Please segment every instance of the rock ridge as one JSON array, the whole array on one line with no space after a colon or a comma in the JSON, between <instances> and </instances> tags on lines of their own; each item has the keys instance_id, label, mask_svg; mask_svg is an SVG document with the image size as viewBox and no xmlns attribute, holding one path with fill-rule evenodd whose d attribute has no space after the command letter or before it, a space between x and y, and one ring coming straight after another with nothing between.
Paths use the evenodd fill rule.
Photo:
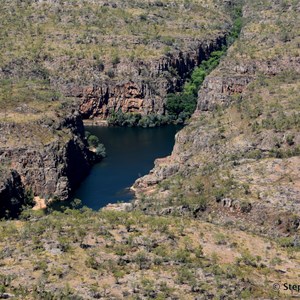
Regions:
<instances>
[{"instance_id":1,"label":"rock ridge","mask_svg":"<svg viewBox=\"0 0 300 300\"><path fill-rule=\"evenodd\" d=\"M274 236L293 235L298 233L300 185L298 164L300 150L299 119L299 103L296 92L299 87L300 64L297 38L292 33L290 39L286 39L277 32L270 36L265 34L263 43L260 43L261 33L256 30L258 26L266 33L264 24L277 24L275 17L282 11L279 2L272 1L271 11L254 3L246 3L243 12L246 21L239 38L228 50L227 54L214 71L206 77L198 94L198 101L196 110L187 126L177 133L173 150L169 157L155 160L155 165L148 175L138 179L133 186L137 198L134 204L139 208L151 214L157 213L178 215L187 214L193 216L199 207L206 209L197 213L197 217L223 225L229 223L257 232ZM268 42L270 38L277 45L276 52ZM259 21L260 9L265 13L263 20ZM287 12L284 17L294 19ZM249 12L257 16L248 18Z\"/></svg>"}]
</instances>

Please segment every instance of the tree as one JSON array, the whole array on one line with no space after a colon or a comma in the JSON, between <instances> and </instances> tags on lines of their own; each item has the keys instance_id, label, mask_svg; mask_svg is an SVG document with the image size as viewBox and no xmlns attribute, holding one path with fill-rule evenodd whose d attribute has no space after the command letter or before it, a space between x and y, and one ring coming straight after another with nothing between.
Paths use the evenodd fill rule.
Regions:
<instances>
[{"instance_id":1,"label":"tree","mask_svg":"<svg viewBox=\"0 0 300 300\"><path fill-rule=\"evenodd\" d=\"M98 137L97 137L94 135L90 135L87 139L89 146L92 147L96 148L99 144L99 140Z\"/></svg>"},{"instance_id":2,"label":"tree","mask_svg":"<svg viewBox=\"0 0 300 300\"><path fill-rule=\"evenodd\" d=\"M166 109L169 115L176 120L179 119L183 120L183 121L191 116L194 111L196 107L197 98L194 95L190 94L183 93L180 93L176 94L170 94L167 96Z\"/></svg>"}]
</instances>

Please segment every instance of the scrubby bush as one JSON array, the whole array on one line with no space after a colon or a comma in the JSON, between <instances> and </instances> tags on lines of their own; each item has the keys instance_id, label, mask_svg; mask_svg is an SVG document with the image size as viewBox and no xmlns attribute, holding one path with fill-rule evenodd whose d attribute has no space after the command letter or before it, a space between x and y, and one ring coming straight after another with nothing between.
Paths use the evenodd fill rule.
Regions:
<instances>
[{"instance_id":1,"label":"scrubby bush","mask_svg":"<svg viewBox=\"0 0 300 300\"><path fill-rule=\"evenodd\" d=\"M99 144L99 140L98 137L95 136L95 135L91 135L87 138L88 144L91 148L92 147L96 148Z\"/></svg>"},{"instance_id":2,"label":"scrubby bush","mask_svg":"<svg viewBox=\"0 0 300 300\"><path fill-rule=\"evenodd\" d=\"M87 140L89 147L95 148L96 149L95 152L96 153L98 157L102 158L106 157L106 151L105 146L101 143L100 142L98 137L94 135L93 136L90 132L86 131L85 134L85 136Z\"/></svg>"},{"instance_id":3,"label":"scrubby bush","mask_svg":"<svg viewBox=\"0 0 300 300\"><path fill-rule=\"evenodd\" d=\"M26 190L25 196L25 200L24 203L26 207L33 207L35 203L34 200L34 194L32 190L33 189L28 189L30 190Z\"/></svg>"},{"instance_id":4,"label":"scrubby bush","mask_svg":"<svg viewBox=\"0 0 300 300\"><path fill-rule=\"evenodd\" d=\"M113 69L109 69L106 73L108 77L113 78L115 77L115 73Z\"/></svg>"},{"instance_id":5,"label":"scrubby bush","mask_svg":"<svg viewBox=\"0 0 300 300\"><path fill-rule=\"evenodd\" d=\"M146 127L152 127L164 125L170 123L170 119L166 116L157 115L155 114L151 114L143 116L141 114L137 113L124 113L120 111L116 111L118 112L112 112L110 116L107 121L109 125L116 126L122 126L133 127L137 126Z\"/></svg>"},{"instance_id":6,"label":"scrubby bush","mask_svg":"<svg viewBox=\"0 0 300 300\"><path fill-rule=\"evenodd\" d=\"M115 66L121 62L119 61L121 61L119 56L118 55L114 55L112 58L112 62L113 66Z\"/></svg>"}]
</instances>

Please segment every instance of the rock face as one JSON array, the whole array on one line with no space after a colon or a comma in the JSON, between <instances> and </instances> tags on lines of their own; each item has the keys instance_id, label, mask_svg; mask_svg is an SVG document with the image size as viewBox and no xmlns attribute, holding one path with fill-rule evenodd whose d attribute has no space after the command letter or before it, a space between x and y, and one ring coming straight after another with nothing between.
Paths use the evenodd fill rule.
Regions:
<instances>
[{"instance_id":1,"label":"rock face","mask_svg":"<svg viewBox=\"0 0 300 300\"><path fill-rule=\"evenodd\" d=\"M51 141L44 146L35 143L33 136L31 145L23 144L9 147L9 146L0 148L0 161L13 168L18 172L23 183L27 189L31 189L35 196L48 199L56 196L61 200L67 199L73 191L85 177L88 173L91 165L92 155L87 148L84 139L84 127L79 113L73 113L62 119L56 120L53 124L48 127L49 132L55 130L64 137L57 136ZM18 124L13 126L6 126L5 131L5 136L14 135L16 130L25 130L23 125ZM26 131L30 134L30 130Z\"/></svg>"},{"instance_id":2,"label":"rock face","mask_svg":"<svg viewBox=\"0 0 300 300\"><path fill-rule=\"evenodd\" d=\"M18 174L15 170L13 170L6 172L1 172L0 177L1 178L0 183L0 216L1 218L6 216L13 217L17 215L25 201L24 187Z\"/></svg>"},{"instance_id":3,"label":"rock face","mask_svg":"<svg viewBox=\"0 0 300 300\"><path fill-rule=\"evenodd\" d=\"M226 33L224 32L214 40L204 42L198 41L187 41L191 46L191 51L184 53L178 51L159 60L136 63L127 62L126 68L130 69L129 81L119 82L113 79L100 85L96 85L79 89L78 88L70 89L69 96L75 96L81 99L80 111L84 118L93 118L95 117L105 119L109 116L111 112L116 111L139 113L143 115L147 115L151 113L160 114L165 114L164 103L167 94L180 90L191 71L204 60L208 58L211 52L221 49L226 43ZM117 70L122 71L123 66L119 66Z\"/></svg>"},{"instance_id":4,"label":"rock face","mask_svg":"<svg viewBox=\"0 0 300 300\"><path fill-rule=\"evenodd\" d=\"M234 95L241 94L247 85L252 81L252 77L248 75L239 75L232 77L210 77L206 79L199 93L198 97L197 110L200 111L206 111L215 109L218 106L229 106L233 100L231 96Z\"/></svg>"}]
</instances>

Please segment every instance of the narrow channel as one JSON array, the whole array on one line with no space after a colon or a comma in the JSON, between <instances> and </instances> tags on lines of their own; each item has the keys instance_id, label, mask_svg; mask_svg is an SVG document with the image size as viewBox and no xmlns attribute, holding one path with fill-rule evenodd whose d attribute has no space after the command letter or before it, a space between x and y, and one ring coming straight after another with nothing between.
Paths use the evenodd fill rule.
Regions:
<instances>
[{"instance_id":1,"label":"narrow channel","mask_svg":"<svg viewBox=\"0 0 300 300\"><path fill-rule=\"evenodd\" d=\"M105 127L87 126L86 130L99 138L100 142L105 145L107 157L93 167L90 174L80 186L76 192L74 197L81 200L83 205L93 209L97 210L109 203L115 203L121 201L125 202L131 200L133 196L129 189L136 179L146 174L153 168L155 159L166 156L170 154L174 145L176 132L182 128L181 126L170 125L166 126L152 128L130 127Z\"/></svg>"}]
</instances>

